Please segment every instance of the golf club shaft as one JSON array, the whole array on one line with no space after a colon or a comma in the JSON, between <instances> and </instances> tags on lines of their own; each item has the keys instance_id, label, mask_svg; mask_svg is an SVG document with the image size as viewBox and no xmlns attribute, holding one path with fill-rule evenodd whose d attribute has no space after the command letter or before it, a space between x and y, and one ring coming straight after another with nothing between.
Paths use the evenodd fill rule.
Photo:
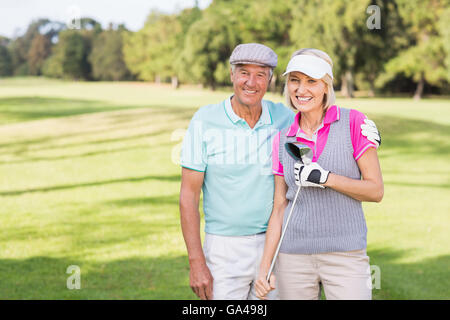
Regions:
<instances>
[{"instance_id":1,"label":"golf club shaft","mask_svg":"<svg viewBox=\"0 0 450 320\"><path fill-rule=\"evenodd\" d=\"M291 209L287 218L286 223L281 235L278 245L269 270L266 280L269 281L270 277L272 272L278 255L287 227L289 223L290 218L294 208L301 188L301 186L299 186L295 196L294 199Z\"/></svg>"}]
</instances>

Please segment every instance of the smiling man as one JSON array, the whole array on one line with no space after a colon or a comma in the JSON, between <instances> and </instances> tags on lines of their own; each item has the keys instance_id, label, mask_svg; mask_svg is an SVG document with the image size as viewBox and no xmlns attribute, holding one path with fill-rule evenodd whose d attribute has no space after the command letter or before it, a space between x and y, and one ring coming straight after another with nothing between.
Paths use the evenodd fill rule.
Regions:
<instances>
[{"instance_id":1,"label":"smiling man","mask_svg":"<svg viewBox=\"0 0 450 320\"><path fill-rule=\"evenodd\" d=\"M182 176L180 195L181 224L190 262L190 286L200 299L256 299L254 284L264 247L265 233L273 205L274 180L271 169L271 147L273 138L279 130L288 126L294 120L294 113L280 103L276 104L270 101L262 100L270 82L273 71L277 64L277 56L273 50L261 44L252 43L237 45L230 58L230 76L233 84L234 94L222 102L202 107L193 116L183 143L181 160ZM205 220L205 238L203 248L201 244L199 202L202 189ZM276 298L277 294L274 290L269 298Z\"/></svg>"}]
</instances>

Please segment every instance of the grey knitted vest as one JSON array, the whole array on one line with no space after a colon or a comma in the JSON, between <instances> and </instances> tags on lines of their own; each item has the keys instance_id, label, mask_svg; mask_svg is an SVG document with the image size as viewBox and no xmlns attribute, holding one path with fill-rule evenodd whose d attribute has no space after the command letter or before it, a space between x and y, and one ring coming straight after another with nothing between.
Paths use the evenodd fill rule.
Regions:
<instances>
[{"instance_id":1,"label":"grey knitted vest","mask_svg":"<svg viewBox=\"0 0 450 320\"><path fill-rule=\"evenodd\" d=\"M280 249L281 253L308 254L331 252L338 252L365 249L366 245L367 228L361 202L330 188L302 187L294 209ZM353 150L350 133L349 117L350 109L340 108L340 119L331 123L327 142L317 161L319 165L333 173L355 179L360 179L361 175L356 162L353 157ZM296 141L296 137L286 137L287 129L281 131L280 138L279 157L284 169L284 176L288 189L286 196L288 203L284 215L283 228L293 204L294 197L298 187L295 183L294 170L295 161L286 151L284 146L286 142Z\"/></svg>"}]
</instances>

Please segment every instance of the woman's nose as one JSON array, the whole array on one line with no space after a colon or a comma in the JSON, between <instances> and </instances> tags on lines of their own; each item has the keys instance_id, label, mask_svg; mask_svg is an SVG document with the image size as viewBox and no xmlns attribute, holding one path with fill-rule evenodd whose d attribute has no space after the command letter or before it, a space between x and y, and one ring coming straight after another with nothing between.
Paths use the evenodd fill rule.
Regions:
<instances>
[{"instance_id":1,"label":"woman's nose","mask_svg":"<svg viewBox=\"0 0 450 320\"><path fill-rule=\"evenodd\" d=\"M297 87L296 92L299 96L300 95L306 92L307 91L306 87L303 82L300 82L298 86Z\"/></svg>"}]
</instances>

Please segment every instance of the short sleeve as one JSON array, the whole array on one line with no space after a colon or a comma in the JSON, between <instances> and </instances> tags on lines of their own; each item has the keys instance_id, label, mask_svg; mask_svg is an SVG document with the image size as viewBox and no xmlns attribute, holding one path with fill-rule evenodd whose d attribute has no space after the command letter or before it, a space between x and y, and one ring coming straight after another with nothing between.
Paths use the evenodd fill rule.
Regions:
<instances>
[{"instance_id":1,"label":"short sleeve","mask_svg":"<svg viewBox=\"0 0 450 320\"><path fill-rule=\"evenodd\" d=\"M200 120L194 115L188 127L188 129L183 140L181 151L181 158L180 163L182 167L193 170L197 171L204 172L206 168L205 151L203 139L202 121Z\"/></svg>"},{"instance_id":2,"label":"short sleeve","mask_svg":"<svg viewBox=\"0 0 450 320\"><path fill-rule=\"evenodd\" d=\"M272 150L272 170L275 175L284 176L284 172L283 167L279 160L279 152L280 136L280 132L278 132L278 134L274 137L273 141Z\"/></svg>"},{"instance_id":3,"label":"short sleeve","mask_svg":"<svg viewBox=\"0 0 450 320\"><path fill-rule=\"evenodd\" d=\"M362 113L356 110L352 109L350 112L350 123L351 139L354 151L353 154L354 159L357 160L363 155L366 150L372 147L376 149L376 145L368 140L366 136L362 135L361 130L361 125L364 124L364 121L367 117Z\"/></svg>"}]
</instances>

